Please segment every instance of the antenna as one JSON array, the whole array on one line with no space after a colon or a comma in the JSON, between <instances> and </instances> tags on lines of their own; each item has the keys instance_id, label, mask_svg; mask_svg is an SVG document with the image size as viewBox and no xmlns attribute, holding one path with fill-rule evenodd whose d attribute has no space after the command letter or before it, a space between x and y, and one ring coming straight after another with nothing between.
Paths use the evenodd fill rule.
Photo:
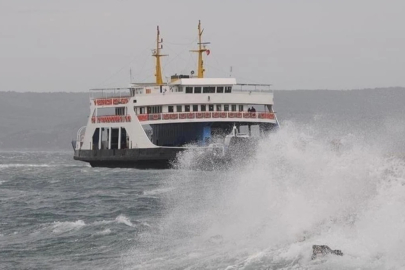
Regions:
<instances>
[{"instance_id":1,"label":"antenna","mask_svg":"<svg viewBox=\"0 0 405 270\"><path fill-rule=\"evenodd\" d=\"M198 34L199 42L197 43L199 47L197 50L191 50L191 52L197 52L198 54L198 68L197 77L199 78L203 78L205 70L203 64L203 52L206 52L208 56L210 54L210 50L206 48L206 45L210 44L210 42L202 42L202 35L204 31L204 29L201 30L201 22L199 19L198 30Z\"/></svg>"},{"instance_id":2,"label":"antenna","mask_svg":"<svg viewBox=\"0 0 405 270\"><path fill-rule=\"evenodd\" d=\"M233 68L234 67L230 66L230 76L228 77L232 77L232 74Z\"/></svg>"},{"instance_id":3,"label":"antenna","mask_svg":"<svg viewBox=\"0 0 405 270\"><path fill-rule=\"evenodd\" d=\"M159 26L157 26L156 48L156 49L155 48L152 52L152 56L156 57L156 72L155 70L156 84L159 85L163 85L163 81L162 76L160 58L166 56L168 56L160 54L160 50L163 49L163 38L160 37L160 33Z\"/></svg>"},{"instance_id":4,"label":"antenna","mask_svg":"<svg viewBox=\"0 0 405 270\"><path fill-rule=\"evenodd\" d=\"M129 73L130 71L130 85L132 82L132 69L131 67Z\"/></svg>"}]
</instances>

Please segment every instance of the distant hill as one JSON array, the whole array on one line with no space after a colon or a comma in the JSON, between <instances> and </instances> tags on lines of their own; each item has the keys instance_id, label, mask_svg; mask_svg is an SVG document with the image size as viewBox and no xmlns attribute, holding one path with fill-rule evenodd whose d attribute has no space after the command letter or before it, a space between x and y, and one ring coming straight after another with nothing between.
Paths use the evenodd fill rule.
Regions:
<instances>
[{"instance_id":1,"label":"distant hill","mask_svg":"<svg viewBox=\"0 0 405 270\"><path fill-rule=\"evenodd\" d=\"M71 140L75 138L77 130L86 123L89 112L89 93L32 93L0 92L0 150L22 149L41 150L71 150ZM348 91L328 90L301 90L289 91L274 90L275 109L281 123L290 120L302 123L308 123L319 118L327 124L338 126L344 129L356 128L381 129L389 119L405 119L405 88L396 88L353 90Z\"/></svg>"}]
</instances>

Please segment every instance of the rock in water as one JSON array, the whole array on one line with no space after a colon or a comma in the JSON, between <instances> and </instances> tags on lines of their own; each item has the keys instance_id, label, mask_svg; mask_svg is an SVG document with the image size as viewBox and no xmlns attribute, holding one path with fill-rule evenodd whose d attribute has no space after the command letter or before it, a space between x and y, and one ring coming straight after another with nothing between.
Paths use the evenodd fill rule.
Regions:
<instances>
[{"instance_id":1,"label":"rock in water","mask_svg":"<svg viewBox=\"0 0 405 270\"><path fill-rule=\"evenodd\" d=\"M340 256L343 256L343 254L341 250L333 250L327 246L325 245L314 245L312 246L313 250L313 255L312 253L311 259L313 260L319 257L322 257L328 254L332 254Z\"/></svg>"}]
</instances>

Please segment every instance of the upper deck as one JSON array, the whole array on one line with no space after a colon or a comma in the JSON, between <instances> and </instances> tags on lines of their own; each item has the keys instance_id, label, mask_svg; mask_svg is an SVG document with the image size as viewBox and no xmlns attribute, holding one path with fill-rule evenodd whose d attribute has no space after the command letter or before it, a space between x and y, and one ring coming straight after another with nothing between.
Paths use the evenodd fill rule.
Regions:
<instances>
[{"instance_id":1,"label":"upper deck","mask_svg":"<svg viewBox=\"0 0 405 270\"><path fill-rule=\"evenodd\" d=\"M270 84L237 84L235 78L188 78L186 79L180 79L165 85L158 85L151 83L136 83L132 84L127 88L92 89L91 99L94 100L94 105L105 106L113 106L117 104L113 102L100 102L99 99L122 98L132 99L134 106L176 105L181 104L193 104L210 103L215 104L219 103L244 104L273 105L273 92L270 88Z\"/></svg>"}]
</instances>

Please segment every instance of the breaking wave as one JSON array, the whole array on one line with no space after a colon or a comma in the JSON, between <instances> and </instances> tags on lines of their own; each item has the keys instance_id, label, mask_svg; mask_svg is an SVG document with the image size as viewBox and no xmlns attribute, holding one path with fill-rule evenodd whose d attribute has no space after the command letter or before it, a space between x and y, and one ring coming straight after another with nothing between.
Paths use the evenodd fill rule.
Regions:
<instances>
[{"instance_id":1,"label":"breaking wave","mask_svg":"<svg viewBox=\"0 0 405 270\"><path fill-rule=\"evenodd\" d=\"M52 232L58 234L68 232L74 230L79 229L85 226L86 225L84 221L80 220L78 220L74 222L67 222L69 221L63 222L54 222Z\"/></svg>"},{"instance_id":2,"label":"breaking wave","mask_svg":"<svg viewBox=\"0 0 405 270\"><path fill-rule=\"evenodd\" d=\"M155 196L163 194L171 191L173 189L169 188L161 188L157 189L147 190L143 191L143 195L146 196L155 197Z\"/></svg>"},{"instance_id":3,"label":"breaking wave","mask_svg":"<svg viewBox=\"0 0 405 270\"><path fill-rule=\"evenodd\" d=\"M377 138L371 143L360 134L337 135L330 131L321 131L288 123L282 129L259 142L258 149L253 157L224 171L198 172L186 169L193 155L185 153L186 159L179 170L167 181L164 188L174 189L165 196L166 210L162 217L160 232L143 239L146 248L134 248L135 255L128 259L127 266L145 269L169 268L238 269L398 269L405 267L405 259L402 255L405 244L405 164L402 158L387 154L384 143ZM344 257L331 257L324 260L310 260L313 244L326 245L343 251Z\"/></svg>"},{"instance_id":4,"label":"breaking wave","mask_svg":"<svg viewBox=\"0 0 405 270\"><path fill-rule=\"evenodd\" d=\"M72 221L56 221L50 224L44 228L34 233L39 233L42 231L50 229L53 233L58 234L66 233L74 230L78 230L88 226L95 226L97 227L115 223L116 224L123 224L130 227L136 227L129 218L122 214L118 216L113 220L109 220L95 221L88 224L82 220ZM96 235L107 235L111 233L111 230L107 228L102 231L95 234ZM138 222L143 225L147 227L147 224L142 223Z\"/></svg>"},{"instance_id":5,"label":"breaking wave","mask_svg":"<svg viewBox=\"0 0 405 270\"><path fill-rule=\"evenodd\" d=\"M112 231L109 229L105 229L105 230L97 232L93 235L97 236L102 236L111 234Z\"/></svg>"},{"instance_id":6,"label":"breaking wave","mask_svg":"<svg viewBox=\"0 0 405 270\"><path fill-rule=\"evenodd\" d=\"M0 164L0 168L12 168L29 167L52 167L52 165L48 164Z\"/></svg>"},{"instance_id":7,"label":"breaking wave","mask_svg":"<svg viewBox=\"0 0 405 270\"><path fill-rule=\"evenodd\" d=\"M119 215L115 220L117 223L124 224L131 227L134 227L134 225L130 220L129 218L123 215Z\"/></svg>"}]
</instances>

